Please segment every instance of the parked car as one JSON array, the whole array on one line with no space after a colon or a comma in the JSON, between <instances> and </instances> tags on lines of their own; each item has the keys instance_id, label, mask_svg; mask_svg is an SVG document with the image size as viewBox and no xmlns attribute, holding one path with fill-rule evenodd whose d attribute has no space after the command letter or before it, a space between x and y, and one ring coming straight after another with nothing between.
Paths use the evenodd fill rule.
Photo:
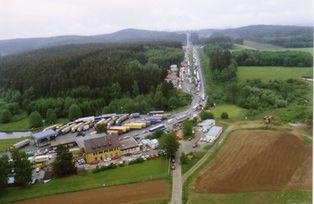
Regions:
<instances>
[{"instance_id":1,"label":"parked car","mask_svg":"<svg viewBox=\"0 0 314 204\"><path fill-rule=\"evenodd\" d=\"M175 156L173 155L171 155L171 162L174 163L175 163Z\"/></svg>"}]
</instances>

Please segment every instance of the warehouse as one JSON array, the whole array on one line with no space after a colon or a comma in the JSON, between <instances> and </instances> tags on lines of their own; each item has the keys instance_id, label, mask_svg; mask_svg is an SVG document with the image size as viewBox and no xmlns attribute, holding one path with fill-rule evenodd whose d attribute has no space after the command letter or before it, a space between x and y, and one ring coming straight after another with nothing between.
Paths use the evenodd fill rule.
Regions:
<instances>
[{"instance_id":1,"label":"warehouse","mask_svg":"<svg viewBox=\"0 0 314 204\"><path fill-rule=\"evenodd\" d=\"M198 127L202 128L203 132L204 133L208 132L211 128L212 127L215 125L215 120L213 119L208 119L206 120L205 120L198 124Z\"/></svg>"},{"instance_id":2,"label":"warehouse","mask_svg":"<svg viewBox=\"0 0 314 204\"><path fill-rule=\"evenodd\" d=\"M214 126L209 129L209 130L201 140L201 141L208 142L212 142L216 140L222 132L223 128L219 126Z\"/></svg>"},{"instance_id":3,"label":"warehouse","mask_svg":"<svg viewBox=\"0 0 314 204\"><path fill-rule=\"evenodd\" d=\"M119 158L121 155L121 147L118 138L115 136L109 135L107 136L89 139L84 141L84 145L85 157L87 163L92 163L101 161L110 158L110 159L115 158Z\"/></svg>"},{"instance_id":4,"label":"warehouse","mask_svg":"<svg viewBox=\"0 0 314 204\"><path fill-rule=\"evenodd\" d=\"M120 142L122 155L129 155L138 153L140 151L140 147L136 140L132 137L129 138L124 140L121 140Z\"/></svg>"},{"instance_id":5,"label":"warehouse","mask_svg":"<svg viewBox=\"0 0 314 204\"><path fill-rule=\"evenodd\" d=\"M57 133L57 132L51 129L48 130L36 133L33 134L33 137L36 145L39 147L43 146L48 145L50 144L50 140L54 139L55 137L56 139Z\"/></svg>"}]
</instances>

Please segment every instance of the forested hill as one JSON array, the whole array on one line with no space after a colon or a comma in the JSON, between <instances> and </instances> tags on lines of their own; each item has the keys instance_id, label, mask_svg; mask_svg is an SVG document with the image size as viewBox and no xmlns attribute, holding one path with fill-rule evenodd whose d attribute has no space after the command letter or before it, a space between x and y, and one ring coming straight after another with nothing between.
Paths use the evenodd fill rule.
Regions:
<instances>
[{"instance_id":1,"label":"forested hill","mask_svg":"<svg viewBox=\"0 0 314 204\"><path fill-rule=\"evenodd\" d=\"M175 41L182 42L186 39L184 34L178 34L174 32L166 32L145 30L135 29L125 29L113 33L101 35L85 36L61 36L42 38L30 38L20 39L4 40L0 40L0 55L4 56L4 55L20 53L40 48L72 44L100 43L134 42L141 42L164 41Z\"/></svg>"},{"instance_id":2,"label":"forested hill","mask_svg":"<svg viewBox=\"0 0 314 204\"><path fill-rule=\"evenodd\" d=\"M23 54L6 56L0 59L0 86L6 89L17 89L22 93L26 90L32 88L36 97L43 96L64 96L68 94L75 94L75 89L79 87L83 87L91 89L87 97L98 96L102 94L92 92L105 92L113 83L118 83L123 92L130 92L134 81L138 83L140 93L148 93L151 88L156 86L163 81L166 75L166 70L172 63L179 64L183 58L183 54L180 43L165 43L157 43L134 44L99 44L69 45L43 49Z\"/></svg>"},{"instance_id":3,"label":"forested hill","mask_svg":"<svg viewBox=\"0 0 314 204\"><path fill-rule=\"evenodd\" d=\"M228 29L207 29L198 31L197 33L203 36L208 36L214 33L220 33L227 36L234 38L241 38L245 40L249 40L264 43L268 43L280 46L287 47L313 47L313 27L297 26L273 25L251 25L253 26L248 26L236 28Z\"/></svg>"}]
</instances>

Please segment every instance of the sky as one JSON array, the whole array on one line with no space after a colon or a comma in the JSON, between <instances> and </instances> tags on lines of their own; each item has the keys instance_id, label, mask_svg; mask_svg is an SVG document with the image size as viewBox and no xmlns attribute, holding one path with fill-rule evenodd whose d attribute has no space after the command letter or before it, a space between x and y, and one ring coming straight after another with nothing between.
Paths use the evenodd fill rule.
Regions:
<instances>
[{"instance_id":1,"label":"sky","mask_svg":"<svg viewBox=\"0 0 314 204\"><path fill-rule=\"evenodd\" d=\"M0 0L0 39L6 39L36 37L44 37L62 35L89 35L111 33L126 28L132 28L169 31L180 30L190 30L208 28L223 28L236 27L257 24L307 25L313 25L313 18L312 13L313 9L312 0Z\"/></svg>"}]
</instances>

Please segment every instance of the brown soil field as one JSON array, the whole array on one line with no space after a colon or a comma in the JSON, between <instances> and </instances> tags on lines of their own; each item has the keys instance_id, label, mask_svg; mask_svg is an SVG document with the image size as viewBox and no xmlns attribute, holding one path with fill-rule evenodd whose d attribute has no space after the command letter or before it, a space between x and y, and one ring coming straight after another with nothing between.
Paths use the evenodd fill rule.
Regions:
<instances>
[{"instance_id":1,"label":"brown soil field","mask_svg":"<svg viewBox=\"0 0 314 204\"><path fill-rule=\"evenodd\" d=\"M104 188L100 188L68 193L60 194L37 198L26 200L19 202L21 204L43 204L41 203L50 204L70 204L68 203L83 204L91 203L95 204L108 203L112 204L129 203L137 203L149 200L154 200L167 199L169 195L169 184L164 180L155 180L141 183L129 184L125 185L115 186Z\"/></svg>"},{"instance_id":2,"label":"brown soil field","mask_svg":"<svg viewBox=\"0 0 314 204\"><path fill-rule=\"evenodd\" d=\"M202 193L232 193L243 192L266 191L280 190L285 188L296 189L311 189L312 183L311 170L312 172L311 146L306 145L296 136L288 132L265 130L238 130L230 134L228 140L211 163L202 171L193 184L192 188L195 192Z\"/></svg>"}]
</instances>

